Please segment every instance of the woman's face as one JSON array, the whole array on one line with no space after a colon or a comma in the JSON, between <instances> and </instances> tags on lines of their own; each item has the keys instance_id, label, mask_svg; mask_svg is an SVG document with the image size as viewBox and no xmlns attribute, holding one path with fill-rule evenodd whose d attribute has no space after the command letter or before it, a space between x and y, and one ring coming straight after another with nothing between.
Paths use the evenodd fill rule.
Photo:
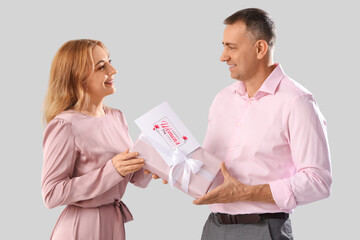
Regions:
<instances>
[{"instance_id":1,"label":"woman's face","mask_svg":"<svg viewBox=\"0 0 360 240\"><path fill-rule=\"evenodd\" d=\"M111 61L109 59L108 53L100 46L96 45L93 50L94 72L91 76L86 83L86 88L91 100L94 101L102 100L106 96L114 93L116 89L115 90L114 83L114 75L118 71L111 65Z\"/></svg>"}]
</instances>

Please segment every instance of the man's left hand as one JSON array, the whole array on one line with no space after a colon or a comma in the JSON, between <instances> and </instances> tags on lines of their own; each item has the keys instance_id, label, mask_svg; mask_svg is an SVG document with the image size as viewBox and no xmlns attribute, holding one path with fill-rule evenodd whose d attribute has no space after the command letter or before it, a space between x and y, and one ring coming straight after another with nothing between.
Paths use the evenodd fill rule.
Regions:
<instances>
[{"instance_id":1,"label":"man's left hand","mask_svg":"<svg viewBox=\"0 0 360 240\"><path fill-rule=\"evenodd\" d=\"M269 185L267 184L250 186L252 185L246 185L242 183L230 175L226 167L224 162L221 163L221 171L224 177L224 183L197 199L192 202L197 205L220 203L228 203L240 201L261 201L270 203L274 203Z\"/></svg>"},{"instance_id":2,"label":"man's left hand","mask_svg":"<svg viewBox=\"0 0 360 240\"><path fill-rule=\"evenodd\" d=\"M244 191L244 189L245 185L238 181L238 180L231 176L226 167L224 162L222 162L221 165L221 171L224 177L224 180L223 184L217 187L206 194L197 199L193 201L194 204L199 205L217 203L228 203L232 202L239 201L239 196L241 196Z\"/></svg>"}]
</instances>

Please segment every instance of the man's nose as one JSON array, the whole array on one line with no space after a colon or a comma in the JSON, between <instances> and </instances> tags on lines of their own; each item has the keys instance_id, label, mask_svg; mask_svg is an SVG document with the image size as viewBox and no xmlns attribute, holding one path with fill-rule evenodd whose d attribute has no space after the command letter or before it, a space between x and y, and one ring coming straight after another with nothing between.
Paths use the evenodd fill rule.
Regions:
<instances>
[{"instance_id":1,"label":"man's nose","mask_svg":"<svg viewBox=\"0 0 360 240\"><path fill-rule=\"evenodd\" d=\"M226 52L225 49L220 57L220 61L224 62L229 60L230 58Z\"/></svg>"}]
</instances>

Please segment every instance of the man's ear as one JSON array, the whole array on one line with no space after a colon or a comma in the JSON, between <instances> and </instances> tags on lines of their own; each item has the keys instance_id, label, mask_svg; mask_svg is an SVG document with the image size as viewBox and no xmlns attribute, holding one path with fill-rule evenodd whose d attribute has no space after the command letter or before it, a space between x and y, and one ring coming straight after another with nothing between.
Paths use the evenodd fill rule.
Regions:
<instances>
[{"instance_id":1,"label":"man's ear","mask_svg":"<svg viewBox=\"0 0 360 240\"><path fill-rule=\"evenodd\" d=\"M255 44L255 50L257 55L257 59L263 59L266 54L267 54L268 50L268 45L266 41L264 40L258 40Z\"/></svg>"}]
</instances>

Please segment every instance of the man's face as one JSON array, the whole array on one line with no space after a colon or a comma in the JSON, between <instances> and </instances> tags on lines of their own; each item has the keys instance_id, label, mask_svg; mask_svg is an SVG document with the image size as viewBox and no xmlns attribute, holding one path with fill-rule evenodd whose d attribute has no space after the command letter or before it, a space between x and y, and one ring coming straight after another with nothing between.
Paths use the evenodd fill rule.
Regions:
<instances>
[{"instance_id":1,"label":"man's face","mask_svg":"<svg viewBox=\"0 0 360 240\"><path fill-rule=\"evenodd\" d=\"M230 73L232 78L242 81L246 81L252 78L256 72L259 63L258 62L256 52L254 39L251 34L247 32L245 22L239 21L231 25L227 25L224 31L223 40L224 50L220 58L221 61L226 62L229 66Z\"/></svg>"}]
</instances>

